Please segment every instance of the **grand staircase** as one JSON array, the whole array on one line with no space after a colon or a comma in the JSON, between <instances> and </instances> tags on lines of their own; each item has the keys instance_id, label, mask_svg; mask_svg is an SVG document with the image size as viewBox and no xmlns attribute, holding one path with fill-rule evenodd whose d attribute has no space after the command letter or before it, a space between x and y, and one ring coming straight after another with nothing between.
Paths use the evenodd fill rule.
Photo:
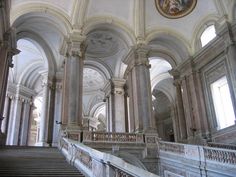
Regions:
<instances>
[{"instance_id":1,"label":"grand staircase","mask_svg":"<svg viewBox=\"0 0 236 177\"><path fill-rule=\"evenodd\" d=\"M67 163L64 157L57 148L33 147L5 147L0 149L0 175L5 177L9 176L20 177L18 176L25 177L31 176L34 177L39 177L43 176L52 177L84 177L84 175L76 169Z\"/></svg>"}]
</instances>

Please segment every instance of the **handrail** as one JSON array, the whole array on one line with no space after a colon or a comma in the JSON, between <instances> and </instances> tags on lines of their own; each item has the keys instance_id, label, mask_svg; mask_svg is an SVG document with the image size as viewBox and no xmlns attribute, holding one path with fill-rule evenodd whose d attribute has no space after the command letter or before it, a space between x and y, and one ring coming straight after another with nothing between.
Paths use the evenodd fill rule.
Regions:
<instances>
[{"instance_id":1,"label":"handrail","mask_svg":"<svg viewBox=\"0 0 236 177\"><path fill-rule=\"evenodd\" d=\"M225 144L212 142L208 142L207 145L207 146L211 147L220 148L227 149L236 150L236 145L229 144Z\"/></svg>"},{"instance_id":2,"label":"handrail","mask_svg":"<svg viewBox=\"0 0 236 177\"><path fill-rule=\"evenodd\" d=\"M83 134L83 142L110 142L127 143L144 143L144 139L143 134L133 133L126 133L108 132L98 132L84 131Z\"/></svg>"},{"instance_id":3,"label":"handrail","mask_svg":"<svg viewBox=\"0 0 236 177\"><path fill-rule=\"evenodd\" d=\"M65 138L62 137L60 141L59 146L69 162L78 168L88 176L97 176L106 177L115 175L125 175L128 177L158 177L158 176L154 174L137 167L126 162L120 158L117 157L107 153L101 152L97 150L91 148L77 141L72 140Z\"/></svg>"},{"instance_id":4,"label":"handrail","mask_svg":"<svg viewBox=\"0 0 236 177\"><path fill-rule=\"evenodd\" d=\"M207 161L218 162L225 164L234 165L236 164L236 152L235 150L219 148L203 146L193 145L185 144L160 141L159 144L159 148L160 152L165 152L183 156L183 157L188 158L194 158L199 160L203 162Z\"/></svg>"}]
</instances>

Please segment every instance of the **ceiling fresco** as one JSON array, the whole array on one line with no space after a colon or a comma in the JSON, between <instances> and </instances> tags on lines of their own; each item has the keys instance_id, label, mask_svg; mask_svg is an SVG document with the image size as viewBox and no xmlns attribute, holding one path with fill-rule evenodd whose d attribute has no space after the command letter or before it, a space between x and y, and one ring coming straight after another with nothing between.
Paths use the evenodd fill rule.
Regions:
<instances>
[{"instance_id":1,"label":"ceiling fresco","mask_svg":"<svg viewBox=\"0 0 236 177\"><path fill-rule=\"evenodd\" d=\"M168 18L179 18L188 15L194 8L196 6L197 0L155 0L157 9L160 13L162 15Z\"/></svg>"}]
</instances>

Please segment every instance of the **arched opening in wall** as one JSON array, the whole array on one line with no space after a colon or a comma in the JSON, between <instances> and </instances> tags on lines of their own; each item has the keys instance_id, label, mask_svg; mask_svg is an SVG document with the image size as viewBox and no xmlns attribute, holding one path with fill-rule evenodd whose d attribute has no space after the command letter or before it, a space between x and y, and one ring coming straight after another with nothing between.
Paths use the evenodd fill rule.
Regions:
<instances>
[{"instance_id":1,"label":"arched opening in wall","mask_svg":"<svg viewBox=\"0 0 236 177\"><path fill-rule=\"evenodd\" d=\"M104 102L104 98L105 96L103 91L102 90L105 84L106 78L101 71L96 68L89 66L91 67L89 67L85 65L83 73L83 109L84 114L83 123L84 128L90 130L94 131L98 131L98 129L102 131L106 130L106 123L105 125L106 119L106 105ZM103 126L99 125L102 124Z\"/></svg>"},{"instance_id":2,"label":"arched opening in wall","mask_svg":"<svg viewBox=\"0 0 236 177\"><path fill-rule=\"evenodd\" d=\"M176 129L175 125L174 118L173 109L174 109L173 105L175 105L174 101L175 95L175 89L173 85L173 79L169 72L172 68L169 62L162 58L157 57L153 57L149 59L151 65L150 72L151 85L152 93L153 114L156 124L157 131L161 139L167 141L175 141L176 139Z\"/></svg>"},{"instance_id":3,"label":"arched opening in wall","mask_svg":"<svg viewBox=\"0 0 236 177\"><path fill-rule=\"evenodd\" d=\"M97 126L96 131L103 132L105 132L107 128L106 129L107 122L106 109L106 105L104 104L102 105L101 106L97 108L96 112L94 113L94 117L95 117L98 123Z\"/></svg>"},{"instance_id":4,"label":"arched opening in wall","mask_svg":"<svg viewBox=\"0 0 236 177\"><path fill-rule=\"evenodd\" d=\"M157 131L160 138L165 141L169 141L174 142L175 140L174 130L173 123L171 103L167 96L161 91L156 89L154 89L152 93L153 97L153 105L154 115L156 122Z\"/></svg>"},{"instance_id":5,"label":"arched opening in wall","mask_svg":"<svg viewBox=\"0 0 236 177\"><path fill-rule=\"evenodd\" d=\"M17 55L13 57L13 63L14 67L10 69L10 74L8 80L7 96L8 94L15 98L11 103L6 109L10 109L9 116L5 119L8 119L8 123L7 142L5 142L9 145L34 145L37 143L39 131L38 126L40 120L39 118L41 114L40 101L38 101L43 99L37 95L42 92L42 78L47 76L48 70L48 64L46 56L41 47L35 41L28 38L22 38L17 41L17 47L21 52Z\"/></svg>"},{"instance_id":6,"label":"arched opening in wall","mask_svg":"<svg viewBox=\"0 0 236 177\"><path fill-rule=\"evenodd\" d=\"M211 25L207 27L203 32L200 37L202 47L204 47L206 45L216 37L216 33L215 26L213 25Z\"/></svg>"}]
</instances>

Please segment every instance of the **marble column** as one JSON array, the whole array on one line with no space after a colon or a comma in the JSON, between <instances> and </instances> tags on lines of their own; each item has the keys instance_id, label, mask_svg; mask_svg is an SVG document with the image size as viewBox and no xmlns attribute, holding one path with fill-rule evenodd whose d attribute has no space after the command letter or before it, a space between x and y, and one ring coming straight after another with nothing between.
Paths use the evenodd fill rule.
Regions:
<instances>
[{"instance_id":1,"label":"marble column","mask_svg":"<svg viewBox=\"0 0 236 177\"><path fill-rule=\"evenodd\" d=\"M61 111L60 113L62 106L62 85L61 80L57 80L56 84L55 97L55 107L54 118L55 116L54 122L53 133L53 137L52 146L57 146L59 134L60 128L60 126L62 122L61 116L62 118Z\"/></svg>"},{"instance_id":2,"label":"marble column","mask_svg":"<svg viewBox=\"0 0 236 177\"><path fill-rule=\"evenodd\" d=\"M9 116L10 111L11 101L10 97L7 95L5 100L4 111L3 116L4 118L2 122L2 126L1 129L4 134L7 134L8 130Z\"/></svg>"},{"instance_id":3,"label":"marble column","mask_svg":"<svg viewBox=\"0 0 236 177\"><path fill-rule=\"evenodd\" d=\"M2 134L1 129L1 124L3 119L4 119L3 115L4 109L5 100L7 85L9 69L9 67L12 67L12 59L13 55L20 53L18 52L20 51L16 49L16 44L15 33L14 29L10 29L9 31L4 33L3 36L3 41L0 41L0 145L6 144L5 143L6 136Z\"/></svg>"},{"instance_id":4,"label":"marble column","mask_svg":"<svg viewBox=\"0 0 236 177\"><path fill-rule=\"evenodd\" d=\"M24 108L22 113L22 117L21 134L19 135L20 137L20 145L24 145L25 146L27 145L28 137L30 119L31 115L32 107L33 104L31 99L27 99L23 104L24 104Z\"/></svg>"},{"instance_id":5,"label":"marble column","mask_svg":"<svg viewBox=\"0 0 236 177\"><path fill-rule=\"evenodd\" d=\"M129 83L129 86L133 93L132 99L135 122L135 131L138 132L156 132L155 122L153 114L152 106L152 102L151 98L152 98L151 92L150 75L149 69L150 67L148 57L148 53L149 49L148 46L144 45L139 45L134 47L133 47L128 55L124 60L124 63L128 65L129 75L131 75L132 79L132 83Z\"/></svg>"},{"instance_id":6,"label":"marble column","mask_svg":"<svg viewBox=\"0 0 236 177\"><path fill-rule=\"evenodd\" d=\"M129 129L130 131L129 126L130 128L129 117L129 107L128 103L129 105L128 101L129 97L128 99L128 92L126 84L124 87L124 102L125 116L125 132L130 132Z\"/></svg>"},{"instance_id":7,"label":"marble column","mask_svg":"<svg viewBox=\"0 0 236 177\"><path fill-rule=\"evenodd\" d=\"M48 146L46 137L47 139L48 123L49 119L48 115L49 101L49 91L50 87L48 78L48 74L47 73L43 75L42 74L42 79L43 95L43 99L41 111L40 122L39 143L38 141L37 145L42 146Z\"/></svg>"},{"instance_id":8,"label":"marble column","mask_svg":"<svg viewBox=\"0 0 236 177\"><path fill-rule=\"evenodd\" d=\"M10 115L10 121L9 123L10 125L7 137L7 144L10 145L19 145L19 140L20 128L22 116L22 108L23 102L24 100L18 95L17 95L13 98L12 103Z\"/></svg>"},{"instance_id":9,"label":"marble column","mask_svg":"<svg viewBox=\"0 0 236 177\"><path fill-rule=\"evenodd\" d=\"M129 114L128 116L129 120L128 118L129 126L129 132L135 132L135 123L134 112L133 93L134 95L131 84L132 82L132 74L129 74L127 83L127 87L128 99L127 97L128 105L128 114Z\"/></svg>"},{"instance_id":10,"label":"marble column","mask_svg":"<svg viewBox=\"0 0 236 177\"><path fill-rule=\"evenodd\" d=\"M125 121L125 111L124 92L124 88L125 80L123 79L117 78L113 78L107 82L104 88L105 95L107 99L108 112L107 117L109 123L108 127L110 127L109 130L113 132L124 132L126 131L125 126L126 128Z\"/></svg>"},{"instance_id":11,"label":"marble column","mask_svg":"<svg viewBox=\"0 0 236 177\"><path fill-rule=\"evenodd\" d=\"M83 116L82 107L83 82L83 71L85 46L83 42L85 38L82 36L74 36L72 35L69 42L68 41L67 53L67 57L65 61L64 77L63 96L63 120L66 120L67 126L66 124L67 130L81 130L83 126L82 125Z\"/></svg>"}]
</instances>

